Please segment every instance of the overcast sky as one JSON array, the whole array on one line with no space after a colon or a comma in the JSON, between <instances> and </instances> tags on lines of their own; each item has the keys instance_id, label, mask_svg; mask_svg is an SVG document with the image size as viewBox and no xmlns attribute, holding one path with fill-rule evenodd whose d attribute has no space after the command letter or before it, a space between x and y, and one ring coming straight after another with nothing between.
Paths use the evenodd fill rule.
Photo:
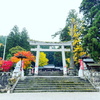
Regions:
<instances>
[{"instance_id":1,"label":"overcast sky","mask_svg":"<svg viewBox=\"0 0 100 100\"><path fill-rule=\"evenodd\" d=\"M20 31L25 27L27 28L28 34L31 39L43 41L57 41L59 40L59 36L55 37L57 38L52 39L51 35L63 28L64 28L66 19L68 14L69 10L74 9L78 12L79 10L80 2L81 4L82 0L0 0L0 35L4 35L4 36L9 34L12 28L16 25L19 27Z\"/></svg>"}]
</instances>

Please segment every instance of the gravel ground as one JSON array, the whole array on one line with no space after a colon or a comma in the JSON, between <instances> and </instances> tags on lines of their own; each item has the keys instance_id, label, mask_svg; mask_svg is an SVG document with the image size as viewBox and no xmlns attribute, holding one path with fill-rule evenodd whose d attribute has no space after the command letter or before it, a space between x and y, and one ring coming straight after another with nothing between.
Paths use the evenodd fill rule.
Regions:
<instances>
[{"instance_id":1,"label":"gravel ground","mask_svg":"<svg viewBox=\"0 0 100 100\"><path fill-rule=\"evenodd\" d=\"M48 92L50 93L46 92L44 93L14 93L8 94L10 93L4 93L0 94L0 100L100 100L100 92Z\"/></svg>"}]
</instances>

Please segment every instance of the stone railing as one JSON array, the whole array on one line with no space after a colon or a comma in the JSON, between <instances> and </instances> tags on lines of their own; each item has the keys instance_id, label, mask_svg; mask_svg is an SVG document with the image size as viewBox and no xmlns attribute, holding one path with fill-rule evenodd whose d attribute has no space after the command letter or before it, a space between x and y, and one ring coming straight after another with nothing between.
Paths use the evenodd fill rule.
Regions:
<instances>
[{"instance_id":1,"label":"stone railing","mask_svg":"<svg viewBox=\"0 0 100 100\"><path fill-rule=\"evenodd\" d=\"M13 90L15 87L17 83L20 78L21 77L12 77L12 74L14 73L10 72L0 72L0 92L4 93L4 92L8 93L13 92Z\"/></svg>"},{"instance_id":2,"label":"stone railing","mask_svg":"<svg viewBox=\"0 0 100 100\"><path fill-rule=\"evenodd\" d=\"M99 87L100 89L100 72L95 71L91 70L86 70L88 69L84 70L84 75L95 87Z\"/></svg>"},{"instance_id":3,"label":"stone railing","mask_svg":"<svg viewBox=\"0 0 100 100\"><path fill-rule=\"evenodd\" d=\"M12 72L0 72L0 76L3 76L5 74L9 77L13 76L12 75Z\"/></svg>"}]
</instances>

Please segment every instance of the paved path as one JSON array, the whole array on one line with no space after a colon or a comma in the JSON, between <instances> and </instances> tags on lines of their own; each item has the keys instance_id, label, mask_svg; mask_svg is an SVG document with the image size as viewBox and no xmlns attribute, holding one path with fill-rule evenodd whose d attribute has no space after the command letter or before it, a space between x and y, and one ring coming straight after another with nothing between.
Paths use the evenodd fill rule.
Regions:
<instances>
[{"instance_id":1,"label":"paved path","mask_svg":"<svg viewBox=\"0 0 100 100\"><path fill-rule=\"evenodd\" d=\"M4 93L5 94L0 94L0 100L100 100L100 92L69 92L71 93L67 92L49 92L51 93L46 92L44 93L14 93L10 94Z\"/></svg>"}]
</instances>

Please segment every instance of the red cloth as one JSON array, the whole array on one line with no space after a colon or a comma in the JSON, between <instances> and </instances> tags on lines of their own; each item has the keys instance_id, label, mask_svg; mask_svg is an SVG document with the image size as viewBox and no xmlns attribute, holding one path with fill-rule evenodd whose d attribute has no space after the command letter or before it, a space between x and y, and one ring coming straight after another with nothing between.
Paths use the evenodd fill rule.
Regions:
<instances>
[{"instance_id":1,"label":"red cloth","mask_svg":"<svg viewBox=\"0 0 100 100\"><path fill-rule=\"evenodd\" d=\"M22 59L21 64L20 70L21 72L24 67L24 61Z\"/></svg>"},{"instance_id":2,"label":"red cloth","mask_svg":"<svg viewBox=\"0 0 100 100\"><path fill-rule=\"evenodd\" d=\"M83 70L84 70L84 67L82 59L78 60L80 61L80 69Z\"/></svg>"}]
</instances>

